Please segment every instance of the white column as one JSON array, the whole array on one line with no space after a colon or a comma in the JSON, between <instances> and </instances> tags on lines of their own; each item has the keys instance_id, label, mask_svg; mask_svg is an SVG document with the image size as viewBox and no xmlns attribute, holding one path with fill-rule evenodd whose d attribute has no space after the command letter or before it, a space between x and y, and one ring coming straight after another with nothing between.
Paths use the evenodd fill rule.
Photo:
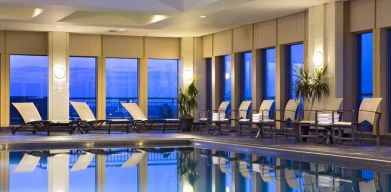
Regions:
<instances>
[{"instance_id":1,"label":"white column","mask_svg":"<svg viewBox=\"0 0 391 192\"><path fill-rule=\"evenodd\" d=\"M69 69L68 65L69 51L69 34L65 32L49 32L49 96L49 100L48 104L49 112L49 119L54 120L65 120L69 119Z\"/></svg>"},{"instance_id":2,"label":"white column","mask_svg":"<svg viewBox=\"0 0 391 192\"><path fill-rule=\"evenodd\" d=\"M308 47L307 51L308 59L308 68L312 71L316 66L314 65L328 65L328 74L332 77L329 81L330 91L330 98L343 97L343 34L343 2L331 2L329 3L310 7L308 11ZM323 102L328 100L326 98Z\"/></svg>"},{"instance_id":3,"label":"white column","mask_svg":"<svg viewBox=\"0 0 391 192\"><path fill-rule=\"evenodd\" d=\"M67 154L57 154L57 155L50 157L48 157L48 191L57 192L68 192L69 190L69 155ZM52 150L51 153L66 153L69 151L65 150Z\"/></svg>"}]
</instances>

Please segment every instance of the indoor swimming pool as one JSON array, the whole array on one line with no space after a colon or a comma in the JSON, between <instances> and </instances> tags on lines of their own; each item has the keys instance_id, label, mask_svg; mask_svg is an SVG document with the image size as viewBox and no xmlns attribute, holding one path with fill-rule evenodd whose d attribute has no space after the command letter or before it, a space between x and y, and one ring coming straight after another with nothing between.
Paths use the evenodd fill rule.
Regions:
<instances>
[{"instance_id":1,"label":"indoor swimming pool","mask_svg":"<svg viewBox=\"0 0 391 192\"><path fill-rule=\"evenodd\" d=\"M224 151L216 149L188 147L162 147L134 148L123 147L119 148L53 149L46 150L2 151L1 167L2 190L14 192L18 191L81 191L85 192L92 191L113 191L186 192L195 191L199 192L220 191L224 192L233 191L248 192L271 191L384 191L389 188L390 170L363 165L359 163L343 166L333 163L327 164L327 158L320 162L310 160L306 161L258 153L239 153L235 151Z\"/></svg>"}]
</instances>

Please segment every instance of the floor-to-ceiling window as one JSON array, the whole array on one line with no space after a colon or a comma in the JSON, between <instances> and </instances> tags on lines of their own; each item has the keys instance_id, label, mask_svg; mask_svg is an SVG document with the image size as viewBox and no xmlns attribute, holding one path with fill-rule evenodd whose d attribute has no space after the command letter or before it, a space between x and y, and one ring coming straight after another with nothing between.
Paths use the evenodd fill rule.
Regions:
<instances>
[{"instance_id":1,"label":"floor-to-ceiling window","mask_svg":"<svg viewBox=\"0 0 391 192\"><path fill-rule=\"evenodd\" d=\"M388 104L389 102L388 111L389 119L388 117L389 123L388 121L389 132L391 132L391 99L391 30L389 30L388 33Z\"/></svg>"},{"instance_id":2,"label":"floor-to-ceiling window","mask_svg":"<svg viewBox=\"0 0 391 192\"><path fill-rule=\"evenodd\" d=\"M138 101L138 59L116 58L106 58L106 118L125 118L130 116L128 112L121 106L121 103L130 103L128 102L137 103Z\"/></svg>"},{"instance_id":3,"label":"floor-to-ceiling window","mask_svg":"<svg viewBox=\"0 0 391 192\"><path fill-rule=\"evenodd\" d=\"M242 96L242 100L251 100L252 98L252 53L250 52L244 52L242 56L242 62L243 66L242 67L242 89L243 91Z\"/></svg>"},{"instance_id":4,"label":"floor-to-ceiling window","mask_svg":"<svg viewBox=\"0 0 391 192\"><path fill-rule=\"evenodd\" d=\"M367 98L369 98L373 96L373 60L373 36L372 32L367 32L369 33L362 33L357 35L357 82L358 102L357 104L361 103L362 99Z\"/></svg>"},{"instance_id":5,"label":"floor-to-ceiling window","mask_svg":"<svg viewBox=\"0 0 391 192\"><path fill-rule=\"evenodd\" d=\"M232 90L231 83L231 72L232 74L231 65L231 56L229 55L227 55L222 57L222 76L221 74L222 80L222 88L221 86L222 94L222 100L225 101L231 101L231 95L232 93L231 88Z\"/></svg>"},{"instance_id":6,"label":"floor-to-ceiling window","mask_svg":"<svg viewBox=\"0 0 391 192\"><path fill-rule=\"evenodd\" d=\"M212 62L211 58L207 58L206 61L206 95L206 110L208 111L212 110Z\"/></svg>"},{"instance_id":7,"label":"floor-to-ceiling window","mask_svg":"<svg viewBox=\"0 0 391 192\"><path fill-rule=\"evenodd\" d=\"M286 57L287 55L286 62L286 67L287 77L286 75L287 81L287 98L290 99L294 99L295 97L294 89L293 88L293 84L299 76L299 69L303 67L304 67L304 44L300 43L301 44L296 44L288 45L286 48Z\"/></svg>"},{"instance_id":8,"label":"floor-to-ceiling window","mask_svg":"<svg viewBox=\"0 0 391 192\"><path fill-rule=\"evenodd\" d=\"M273 100L275 99L276 89L276 53L275 48L269 48L263 50L263 78L263 95L264 99Z\"/></svg>"},{"instance_id":9,"label":"floor-to-ceiling window","mask_svg":"<svg viewBox=\"0 0 391 192\"><path fill-rule=\"evenodd\" d=\"M69 63L70 73L69 77L70 101L75 101L86 102L96 116L96 57L70 57ZM76 111L70 106L70 118L74 118L78 117Z\"/></svg>"},{"instance_id":10,"label":"floor-to-ceiling window","mask_svg":"<svg viewBox=\"0 0 391 192\"><path fill-rule=\"evenodd\" d=\"M12 103L17 102L33 102L37 108L40 114L43 119L47 119L48 105L47 107L48 99L47 101L48 91L48 56L19 55L10 55L10 101L11 105L10 110L10 124L19 124L24 123L20 115L12 105Z\"/></svg>"},{"instance_id":11,"label":"floor-to-ceiling window","mask_svg":"<svg viewBox=\"0 0 391 192\"><path fill-rule=\"evenodd\" d=\"M166 118L174 118L178 117L177 95L178 93L178 60L160 59L149 59L148 62L148 114L149 118L153 119Z\"/></svg>"}]
</instances>

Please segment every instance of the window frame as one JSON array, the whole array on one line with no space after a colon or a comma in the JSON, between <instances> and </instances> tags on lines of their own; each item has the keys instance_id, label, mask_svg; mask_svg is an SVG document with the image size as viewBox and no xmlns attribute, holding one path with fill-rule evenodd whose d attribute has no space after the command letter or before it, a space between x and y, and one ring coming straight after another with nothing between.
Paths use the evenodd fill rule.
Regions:
<instances>
[{"instance_id":1,"label":"window frame","mask_svg":"<svg viewBox=\"0 0 391 192\"><path fill-rule=\"evenodd\" d=\"M267 91L266 91L268 87L267 86L267 59L266 55L267 50L274 49L274 51L276 51L276 47L274 46L270 47L267 47L260 50L261 52L262 57L261 60L261 66L262 74L261 72L262 84L262 99L266 100L267 99L271 99L267 97ZM276 98L276 89L275 87L275 91L273 100L277 99ZM276 68L276 64L277 56L275 53L275 66ZM277 77L275 72L275 74L275 83ZM275 85L276 87L276 82ZM276 70L275 71L276 73Z\"/></svg>"},{"instance_id":2,"label":"window frame","mask_svg":"<svg viewBox=\"0 0 391 192\"><path fill-rule=\"evenodd\" d=\"M212 91L212 82L213 84L212 77L212 58L205 58L206 76L205 80L206 88L206 103L205 101L206 106L206 110L208 111L212 110L212 102L213 98Z\"/></svg>"},{"instance_id":3,"label":"window frame","mask_svg":"<svg viewBox=\"0 0 391 192\"><path fill-rule=\"evenodd\" d=\"M48 58L47 69L47 79L48 77L47 88L48 92L47 93L47 109L46 107L47 118L49 118L49 104L50 86L50 64L50 60L49 55L39 54L21 54L17 53L15 54L9 53L8 56L9 70L8 68L9 80L9 100L10 104L9 113L10 111L9 117L8 115L10 125L14 125L15 124L11 124L11 108L13 107L11 103L11 64L11 56L37 56L46 57ZM42 115L40 112L41 117L44 119L45 119ZM0 63L1 65L1 61ZM39 112L39 109L38 110ZM23 123L23 120L22 121Z\"/></svg>"},{"instance_id":4,"label":"window frame","mask_svg":"<svg viewBox=\"0 0 391 192\"><path fill-rule=\"evenodd\" d=\"M355 69L356 75L356 106L358 109L360 105L362 100L361 101L362 93L361 75L362 69L362 50L361 52L362 46L362 38L359 38L363 36L362 35L366 34L371 33L372 37L372 45L373 43L373 31L362 31L364 32L357 33L355 34L356 48L356 52L355 56L356 60L355 65L356 71ZM372 73L374 69L373 56L374 52L372 48L372 59L371 63L372 65ZM371 82L373 83L373 74L371 74L372 78ZM372 98L374 92L372 86Z\"/></svg>"},{"instance_id":5,"label":"window frame","mask_svg":"<svg viewBox=\"0 0 391 192\"><path fill-rule=\"evenodd\" d=\"M177 76L176 80L177 84L177 92L176 101L178 105L178 96L180 85L180 73L179 75L180 69L180 59L176 58L175 59L163 58L148 58L146 59L147 61L147 79L148 79L147 86L147 90L149 89L149 69L148 71L149 60L175 60L176 62L177 72ZM147 105L148 110L149 112L149 95L149 91L147 91ZM179 119L179 109L177 109L176 114L176 115ZM148 111L147 117L150 118L149 113Z\"/></svg>"},{"instance_id":6,"label":"window frame","mask_svg":"<svg viewBox=\"0 0 391 192\"><path fill-rule=\"evenodd\" d=\"M104 57L105 67L105 95L105 112L106 118L108 118L107 115L107 60L105 59L135 59L137 62L137 104L141 103L140 102L140 60L142 59L138 58L120 57ZM116 117L112 118L115 119Z\"/></svg>"},{"instance_id":7,"label":"window frame","mask_svg":"<svg viewBox=\"0 0 391 192\"><path fill-rule=\"evenodd\" d=\"M232 55L230 54L226 55L219 56L219 58L221 63L221 67L220 71L221 71L220 83L221 81L220 88L221 93L220 98L220 102L222 101L226 101L225 96L225 90L226 92L225 83L226 79L225 78L225 73L226 69L225 68L226 62L226 57L230 56L231 63L230 80L232 77ZM231 104L232 98L232 90L231 91L231 98L228 100ZM230 83L231 89L232 89L232 80Z\"/></svg>"},{"instance_id":8,"label":"window frame","mask_svg":"<svg viewBox=\"0 0 391 192\"><path fill-rule=\"evenodd\" d=\"M253 70L252 69L252 62L253 58L252 51L246 51L239 53L240 55L240 82L241 86L240 91L240 97L242 101L249 100L249 101L252 100L252 74ZM250 99L245 98L245 84L246 86L245 77L245 65L246 61L245 58L245 54L249 54L247 53L251 54L251 60L250 65L251 69L250 80Z\"/></svg>"},{"instance_id":9,"label":"window frame","mask_svg":"<svg viewBox=\"0 0 391 192\"><path fill-rule=\"evenodd\" d=\"M71 101L71 82L70 84L71 76L71 65L70 60L72 57L77 58L94 58L95 60L95 111L92 110L93 113L95 117L97 117L98 109L97 111L98 105L98 98L97 100L98 94L98 80L99 56L87 56L69 55L68 59L68 65L69 73L68 71L69 85L69 101ZM70 112L72 107L70 104L69 109L70 107L69 116L70 119L74 118L73 116L72 118Z\"/></svg>"},{"instance_id":10,"label":"window frame","mask_svg":"<svg viewBox=\"0 0 391 192\"><path fill-rule=\"evenodd\" d=\"M291 47L297 45L303 45L305 51L305 43L303 42L297 42L293 43L287 44L284 46L285 50L285 67L286 71L285 72L286 94L286 101L291 100L289 99L294 99L296 98L292 98L291 91L292 86L291 85L292 68L292 64L291 55L292 57L291 51ZM305 52L304 53L303 62L303 66L305 66Z\"/></svg>"},{"instance_id":11,"label":"window frame","mask_svg":"<svg viewBox=\"0 0 391 192\"><path fill-rule=\"evenodd\" d=\"M388 62L388 87L387 85L388 91L388 132L391 132L391 97L391 29L388 29L387 33L387 40L388 46L387 44L388 58L387 56Z\"/></svg>"}]
</instances>

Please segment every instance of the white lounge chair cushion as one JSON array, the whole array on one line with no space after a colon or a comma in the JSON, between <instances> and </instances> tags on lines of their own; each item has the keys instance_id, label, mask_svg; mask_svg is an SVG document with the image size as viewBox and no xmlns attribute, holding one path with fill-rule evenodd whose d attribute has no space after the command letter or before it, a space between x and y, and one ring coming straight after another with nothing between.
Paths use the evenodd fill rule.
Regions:
<instances>
[{"instance_id":1,"label":"white lounge chair cushion","mask_svg":"<svg viewBox=\"0 0 391 192\"><path fill-rule=\"evenodd\" d=\"M36 107L33 102L28 102L26 103L12 103L14 107L15 107L22 117L25 123L27 123L35 121L41 121L42 119L37 108Z\"/></svg>"},{"instance_id":2,"label":"white lounge chair cushion","mask_svg":"<svg viewBox=\"0 0 391 192\"><path fill-rule=\"evenodd\" d=\"M127 119L111 119L108 121L115 122L121 122L130 121Z\"/></svg>"},{"instance_id":3,"label":"white lounge chair cushion","mask_svg":"<svg viewBox=\"0 0 391 192\"><path fill-rule=\"evenodd\" d=\"M300 124L315 124L315 121L307 120L302 120L304 121L300 121Z\"/></svg>"},{"instance_id":4,"label":"white lounge chair cushion","mask_svg":"<svg viewBox=\"0 0 391 192\"><path fill-rule=\"evenodd\" d=\"M335 122L334 125L341 126L350 126L353 124L350 122L343 122L339 121L341 122Z\"/></svg>"},{"instance_id":5,"label":"white lounge chair cushion","mask_svg":"<svg viewBox=\"0 0 391 192\"><path fill-rule=\"evenodd\" d=\"M82 102L71 102L71 104L74 108L79 116L81 120L86 121L95 121L96 119L93 113L90 108L87 104L88 103Z\"/></svg>"},{"instance_id":6,"label":"white lounge chair cushion","mask_svg":"<svg viewBox=\"0 0 391 192\"><path fill-rule=\"evenodd\" d=\"M240 119L239 122L250 122L250 119Z\"/></svg>"},{"instance_id":7,"label":"white lounge chair cushion","mask_svg":"<svg viewBox=\"0 0 391 192\"><path fill-rule=\"evenodd\" d=\"M239 107L239 114L238 118L240 119L241 118L247 118L247 114L249 110L252 103L252 101L242 101L241 105Z\"/></svg>"},{"instance_id":8,"label":"white lounge chair cushion","mask_svg":"<svg viewBox=\"0 0 391 192\"><path fill-rule=\"evenodd\" d=\"M178 119L173 118L171 119L165 119L165 121L170 122L176 122L180 120Z\"/></svg>"},{"instance_id":9,"label":"white lounge chair cushion","mask_svg":"<svg viewBox=\"0 0 391 192\"><path fill-rule=\"evenodd\" d=\"M121 104L128 112L132 117L134 120L139 121L144 121L148 120L148 119L140 108L137 104L138 103L121 103Z\"/></svg>"},{"instance_id":10,"label":"white lounge chair cushion","mask_svg":"<svg viewBox=\"0 0 391 192\"><path fill-rule=\"evenodd\" d=\"M208 121L208 118L200 118L199 121Z\"/></svg>"}]
</instances>

